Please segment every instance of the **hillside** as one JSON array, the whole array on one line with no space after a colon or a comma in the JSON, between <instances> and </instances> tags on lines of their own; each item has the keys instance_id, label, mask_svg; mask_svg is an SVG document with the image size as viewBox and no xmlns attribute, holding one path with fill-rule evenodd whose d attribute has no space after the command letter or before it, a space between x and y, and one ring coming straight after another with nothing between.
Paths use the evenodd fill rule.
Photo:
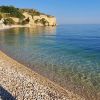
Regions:
<instances>
[{"instance_id":1,"label":"hillside","mask_svg":"<svg viewBox=\"0 0 100 100\"><path fill-rule=\"evenodd\" d=\"M27 25L32 26L36 25L41 26L55 26L56 24L56 18L53 16L45 14L33 9L24 9L16 8L12 6L0 6L0 17L1 23L3 23L5 25Z\"/></svg>"}]
</instances>

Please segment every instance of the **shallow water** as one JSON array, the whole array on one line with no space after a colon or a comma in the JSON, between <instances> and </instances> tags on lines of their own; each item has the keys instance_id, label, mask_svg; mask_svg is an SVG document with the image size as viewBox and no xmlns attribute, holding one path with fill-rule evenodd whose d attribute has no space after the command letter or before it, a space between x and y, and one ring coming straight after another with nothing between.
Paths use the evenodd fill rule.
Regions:
<instances>
[{"instance_id":1,"label":"shallow water","mask_svg":"<svg viewBox=\"0 0 100 100\"><path fill-rule=\"evenodd\" d=\"M5 52L12 57L22 63L25 64L30 67L34 70L43 75L63 86L67 87L67 84L71 84L68 82L70 82L76 85L89 86L87 87L92 88L97 91L100 92L100 25L59 25L61 26L53 27L38 27L34 29L30 28L16 28L5 30L1 30L0 33L0 49Z\"/></svg>"}]
</instances>

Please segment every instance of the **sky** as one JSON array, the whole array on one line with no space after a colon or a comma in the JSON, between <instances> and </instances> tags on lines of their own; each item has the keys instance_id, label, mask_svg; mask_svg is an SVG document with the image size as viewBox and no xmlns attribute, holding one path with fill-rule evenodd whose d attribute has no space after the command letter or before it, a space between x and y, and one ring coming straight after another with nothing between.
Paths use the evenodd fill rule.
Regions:
<instances>
[{"instance_id":1,"label":"sky","mask_svg":"<svg viewBox=\"0 0 100 100\"><path fill-rule=\"evenodd\" d=\"M23 8L33 8L38 10L44 13L55 16L57 19L57 23L60 24L100 24L100 0L0 0L0 5L12 5L16 7Z\"/></svg>"}]
</instances>

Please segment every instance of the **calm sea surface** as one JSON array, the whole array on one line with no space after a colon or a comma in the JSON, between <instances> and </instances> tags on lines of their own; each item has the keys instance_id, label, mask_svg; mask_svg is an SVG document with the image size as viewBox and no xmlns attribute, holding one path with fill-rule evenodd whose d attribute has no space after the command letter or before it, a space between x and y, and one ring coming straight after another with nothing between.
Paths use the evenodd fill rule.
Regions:
<instances>
[{"instance_id":1,"label":"calm sea surface","mask_svg":"<svg viewBox=\"0 0 100 100\"><path fill-rule=\"evenodd\" d=\"M100 91L100 25L60 25L56 27L48 27L42 28L44 27L30 28L17 28L5 30L1 30L0 33L0 49L15 59L24 64L28 66L39 73L49 78L50 79L55 81L62 85L62 84L65 86L70 82L77 85L77 84L86 85L93 88L98 91Z\"/></svg>"}]
</instances>

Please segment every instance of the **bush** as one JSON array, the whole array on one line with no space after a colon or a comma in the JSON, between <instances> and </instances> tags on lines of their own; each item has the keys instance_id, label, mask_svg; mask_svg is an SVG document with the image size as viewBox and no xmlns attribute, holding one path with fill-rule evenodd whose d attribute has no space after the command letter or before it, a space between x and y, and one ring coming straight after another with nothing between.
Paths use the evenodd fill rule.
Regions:
<instances>
[{"instance_id":1,"label":"bush","mask_svg":"<svg viewBox=\"0 0 100 100\"><path fill-rule=\"evenodd\" d=\"M15 21L13 19L9 18L6 19L5 18L3 23L6 25L10 25L15 24Z\"/></svg>"},{"instance_id":2,"label":"bush","mask_svg":"<svg viewBox=\"0 0 100 100\"><path fill-rule=\"evenodd\" d=\"M47 25L45 24L49 22L43 18L39 21L44 25Z\"/></svg>"},{"instance_id":3,"label":"bush","mask_svg":"<svg viewBox=\"0 0 100 100\"><path fill-rule=\"evenodd\" d=\"M39 23L43 24L45 26L47 23L49 26L49 22L44 18L40 19L38 19L34 21L36 24Z\"/></svg>"},{"instance_id":4,"label":"bush","mask_svg":"<svg viewBox=\"0 0 100 100\"><path fill-rule=\"evenodd\" d=\"M22 13L26 12L33 17L34 16L39 16L43 13L40 13L39 11L31 9L20 9L18 10Z\"/></svg>"},{"instance_id":5,"label":"bush","mask_svg":"<svg viewBox=\"0 0 100 100\"><path fill-rule=\"evenodd\" d=\"M33 16L40 16L41 13L37 11L34 11L33 14Z\"/></svg>"},{"instance_id":6,"label":"bush","mask_svg":"<svg viewBox=\"0 0 100 100\"><path fill-rule=\"evenodd\" d=\"M0 21L2 19L2 15L0 13Z\"/></svg>"},{"instance_id":7,"label":"bush","mask_svg":"<svg viewBox=\"0 0 100 100\"><path fill-rule=\"evenodd\" d=\"M0 12L5 13L11 14L10 15L10 17L16 17L22 19L26 17L19 11L19 9L12 6L1 6L0 8Z\"/></svg>"},{"instance_id":8,"label":"bush","mask_svg":"<svg viewBox=\"0 0 100 100\"><path fill-rule=\"evenodd\" d=\"M47 20L44 18L43 17L40 21L41 24L46 25L47 22L49 24Z\"/></svg>"},{"instance_id":9,"label":"bush","mask_svg":"<svg viewBox=\"0 0 100 100\"><path fill-rule=\"evenodd\" d=\"M21 24L23 25L28 24L29 24L30 20L28 17L27 19L23 20Z\"/></svg>"},{"instance_id":10,"label":"bush","mask_svg":"<svg viewBox=\"0 0 100 100\"><path fill-rule=\"evenodd\" d=\"M40 20L38 19L34 21L36 24L40 22Z\"/></svg>"}]
</instances>

